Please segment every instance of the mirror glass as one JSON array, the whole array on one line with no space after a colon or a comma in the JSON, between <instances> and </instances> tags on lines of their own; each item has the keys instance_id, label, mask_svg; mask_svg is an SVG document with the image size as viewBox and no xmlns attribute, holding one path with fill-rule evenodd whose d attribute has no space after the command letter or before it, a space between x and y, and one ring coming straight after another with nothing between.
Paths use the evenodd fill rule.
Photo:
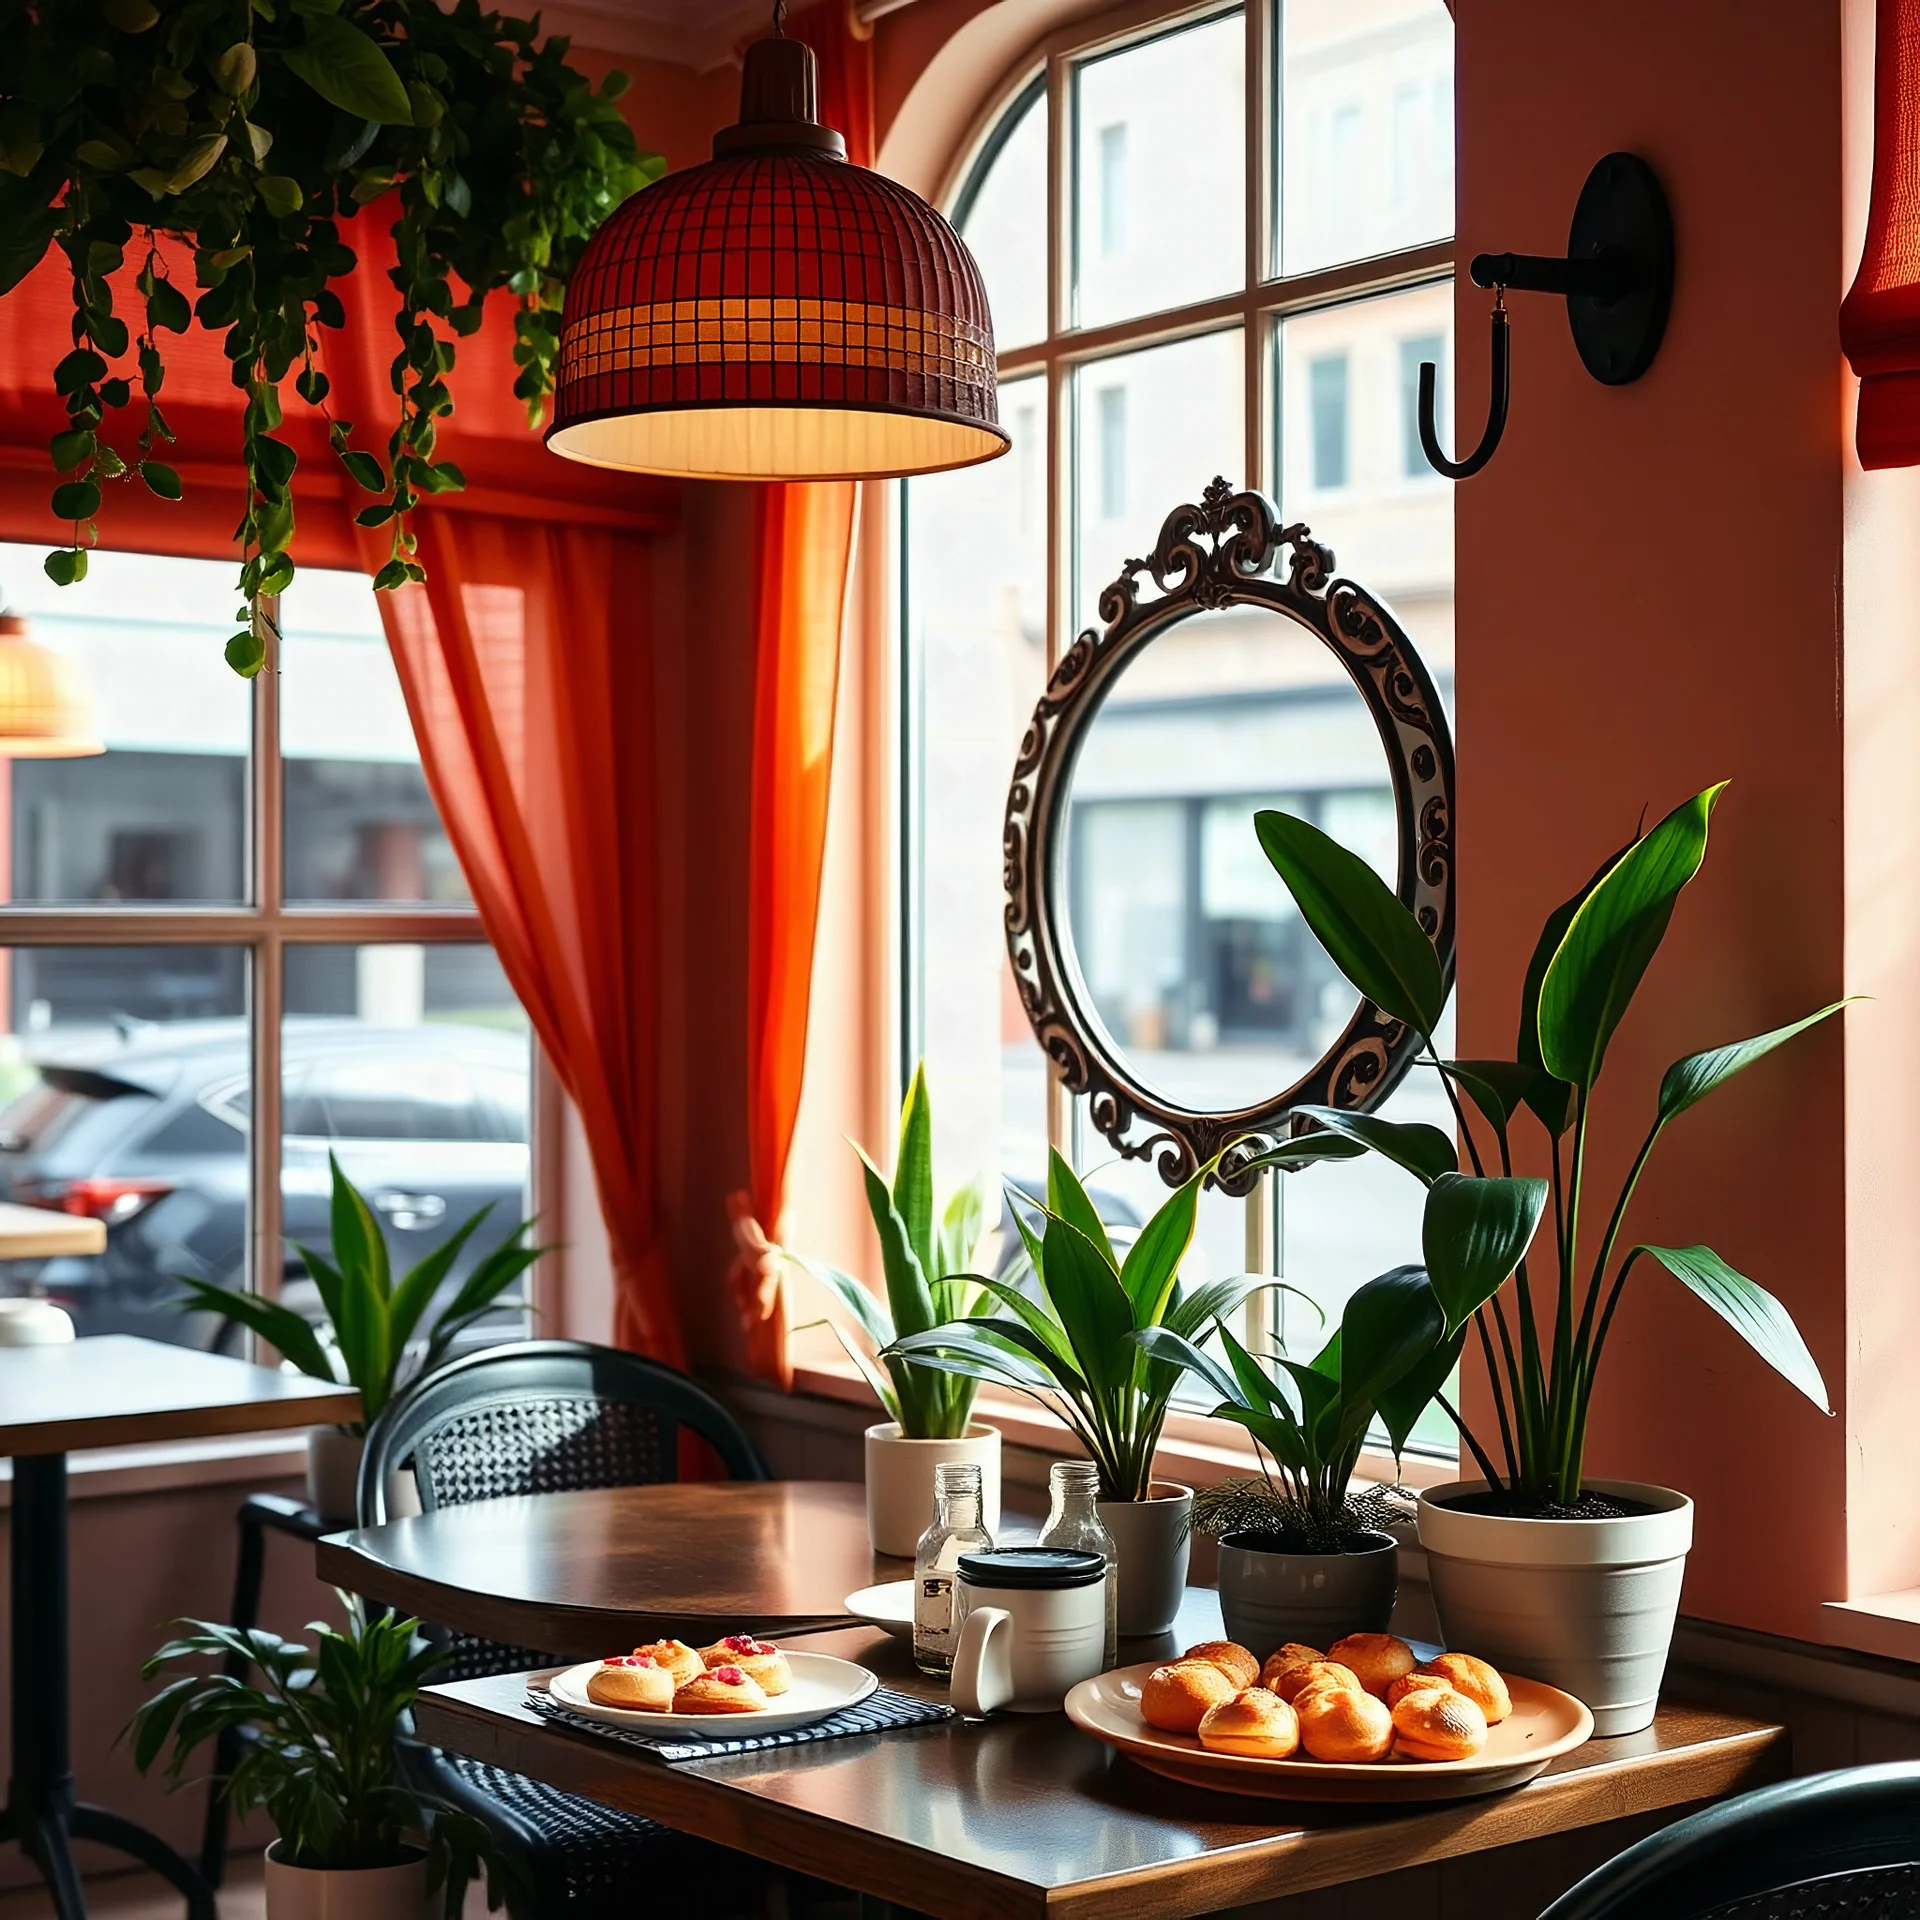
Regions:
<instances>
[{"instance_id":1,"label":"mirror glass","mask_svg":"<svg viewBox=\"0 0 1920 1920\"><path fill-rule=\"evenodd\" d=\"M1063 887L1074 954L1092 1011L1133 1079L1172 1106L1215 1114L1253 1107L1285 1091L1327 1051L1355 1010L1359 999L1306 926L1259 845L1252 819L1268 806L1302 816L1368 860L1391 886L1397 881L1396 818L1388 760L1366 704L1337 659L1315 635L1265 608L1233 607L1194 615L1152 641L1119 673L1087 728L1068 792Z\"/></svg>"}]
</instances>

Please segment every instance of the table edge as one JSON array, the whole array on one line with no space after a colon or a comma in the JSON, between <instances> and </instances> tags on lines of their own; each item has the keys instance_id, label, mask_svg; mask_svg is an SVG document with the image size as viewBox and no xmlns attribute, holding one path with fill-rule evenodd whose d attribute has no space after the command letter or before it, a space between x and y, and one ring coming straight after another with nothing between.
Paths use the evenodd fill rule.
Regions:
<instances>
[{"instance_id":1,"label":"table edge","mask_svg":"<svg viewBox=\"0 0 1920 1920\"><path fill-rule=\"evenodd\" d=\"M358 1389L341 1389L245 1402L169 1408L158 1412L116 1414L91 1419L81 1416L12 1427L0 1419L0 1457L38 1458L106 1446L148 1444L354 1422L362 1416ZM56 1439L36 1443L35 1435L56 1435Z\"/></svg>"}]
</instances>

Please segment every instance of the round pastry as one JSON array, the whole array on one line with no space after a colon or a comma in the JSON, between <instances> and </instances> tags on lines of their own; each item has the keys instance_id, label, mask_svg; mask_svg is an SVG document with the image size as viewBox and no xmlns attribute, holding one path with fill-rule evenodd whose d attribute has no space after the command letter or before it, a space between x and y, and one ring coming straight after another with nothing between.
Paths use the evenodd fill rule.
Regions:
<instances>
[{"instance_id":1,"label":"round pastry","mask_svg":"<svg viewBox=\"0 0 1920 1920\"><path fill-rule=\"evenodd\" d=\"M676 1688L672 1674L649 1654L637 1654L607 1659L586 1679L587 1698L599 1705L636 1711L663 1712L671 1709Z\"/></svg>"},{"instance_id":2,"label":"round pastry","mask_svg":"<svg viewBox=\"0 0 1920 1920\"><path fill-rule=\"evenodd\" d=\"M709 1669L677 1689L673 1701L674 1712L690 1714L726 1714L759 1711L768 1705L767 1696L759 1684L736 1665L728 1664Z\"/></svg>"},{"instance_id":3,"label":"round pastry","mask_svg":"<svg viewBox=\"0 0 1920 1920\"><path fill-rule=\"evenodd\" d=\"M1213 1707L1231 1700L1240 1689L1233 1678L1218 1666L1207 1660L1183 1660L1153 1669L1142 1686L1141 1713L1147 1724L1161 1731L1189 1735L1196 1733L1202 1717Z\"/></svg>"},{"instance_id":4,"label":"round pastry","mask_svg":"<svg viewBox=\"0 0 1920 1920\"><path fill-rule=\"evenodd\" d=\"M1398 1678L1389 1687L1385 1696L1386 1704L1391 1708L1397 1707L1401 1699L1414 1692L1436 1690L1451 1690L1451 1682L1423 1667L1416 1667L1413 1671Z\"/></svg>"},{"instance_id":5,"label":"round pastry","mask_svg":"<svg viewBox=\"0 0 1920 1920\"><path fill-rule=\"evenodd\" d=\"M1275 1678L1289 1669L1305 1665L1324 1663L1328 1657L1324 1652L1301 1643L1287 1643L1268 1657L1261 1670L1259 1684L1270 1689Z\"/></svg>"},{"instance_id":6,"label":"round pastry","mask_svg":"<svg viewBox=\"0 0 1920 1920\"><path fill-rule=\"evenodd\" d=\"M1486 1718L1474 1700L1449 1688L1428 1688L1407 1694L1392 1711L1391 1720L1397 1751L1411 1759L1423 1761L1453 1761L1471 1758L1485 1747L1489 1735Z\"/></svg>"},{"instance_id":7,"label":"round pastry","mask_svg":"<svg viewBox=\"0 0 1920 1920\"><path fill-rule=\"evenodd\" d=\"M1303 1694L1317 1690L1340 1689L1358 1692L1364 1691L1356 1675L1343 1665L1324 1660L1286 1668L1264 1680L1263 1684L1283 1700L1296 1705Z\"/></svg>"},{"instance_id":8,"label":"round pastry","mask_svg":"<svg viewBox=\"0 0 1920 1920\"><path fill-rule=\"evenodd\" d=\"M1383 1759L1394 1745L1395 1717L1376 1697L1358 1690L1332 1689L1311 1693L1297 1708L1301 1744L1312 1758L1327 1762L1371 1762Z\"/></svg>"},{"instance_id":9,"label":"round pastry","mask_svg":"<svg viewBox=\"0 0 1920 1920\"><path fill-rule=\"evenodd\" d=\"M1201 1643L1189 1649L1181 1656L1182 1660L1203 1660L1220 1667L1242 1689L1252 1688L1259 1678L1260 1664L1248 1649L1232 1641L1216 1640Z\"/></svg>"},{"instance_id":10,"label":"round pastry","mask_svg":"<svg viewBox=\"0 0 1920 1920\"><path fill-rule=\"evenodd\" d=\"M1383 1698L1392 1682L1415 1667L1417 1657L1404 1641L1385 1633L1361 1633L1347 1636L1328 1649L1328 1659L1345 1665L1355 1673L1364 1689L1375 1696Z\"/></svg>"},{"instance_id":11,"label":"round pastry","mask_svg":"<svg viewBox=\"0 0 1920 1920\"><path fill-rule=\"evenodd\" d=\"M1499 1672L1487 1662L1470 1654L1449 1652L1438 1655L1417 1671L1446 1681L1456 1691L1474 1702L1481 1709L1490 1727L1504 1720L1512 1713L1512 1702L1508 1686Z\"/></svg>"},{"instance_id":12,"label":"round pastry","mask_svg":"<svg viewBox=\"0 0 1920 1920\"><path fill-rule=\"evenodd\" d=\"M1268 1759L1285 1759L1295 1752L1299 1743L1299 1724L1293 1708L1265 1689L1247 1688L1232 1699L1210 1708L1199 1723L1198 1736L1201 1746L1211 1751Z\"/></svg>"},{"instance_id":13,"label":"round pastry","mask_svg":"<svg viewBox=\"0 0 1920 1920\"><path fill-rule=\"evenodd\" d=\"M710 1670L723 1665L736 1665L756 1681L768 1697L786 1693L792 1685L792 1675L786 1656L775 1644L761 1641L749 1634L735 1634L698 1651L705 1667Z\"/></svg>"},{"instance_id":14,"label":"round pastry","mask_svg":"<svg viewBox=\"0 0 1920 1920\"><path fill-rule=\"evenodd\" d=\"M682 1686L705 1671L705 1662L694 1648L680 1640L665 1640L636 1647L632 1650L635 1657L647 1655L670 1672L676 1687Z\"/></svg>"}]
</instances>

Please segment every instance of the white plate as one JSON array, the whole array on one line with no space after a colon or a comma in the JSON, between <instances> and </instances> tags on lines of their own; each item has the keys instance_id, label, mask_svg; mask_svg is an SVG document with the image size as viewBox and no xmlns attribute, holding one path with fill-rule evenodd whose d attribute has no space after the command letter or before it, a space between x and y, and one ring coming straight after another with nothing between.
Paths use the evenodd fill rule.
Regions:
<instances>
[{"instance_id":1,"label":"white plate","mask_svg":"<svg viewBox=\"0 0 1920 1920\"><path fill-rule=\"evenodd\" d=\"M849 1614L900 1639L911 1641L913 1629L913 1580L899 1580L865 1588L846 1596L843 1604Z\"/></svg>"},{"instance_id":2,"label":"white plate","mask_svg":"<svg viewBox=\"0 0 1920 1920\"><path fill-rule=\"evenodd\" d=\"M551 1696L577 1714L617 1726L662 1735L675 1734L714 1739L778 1732L811 1724L860 1703L877 1689L878 1679L865 1668L831 1656L787 1650L793 1682L788 1692L774 1697L765 1710L717 1715L641 1711L603 1706L588 1699L586 1682L602 1663L595 1661L574 1666L555 1676L548 1685Z\"/></svg>"}]
</instances>

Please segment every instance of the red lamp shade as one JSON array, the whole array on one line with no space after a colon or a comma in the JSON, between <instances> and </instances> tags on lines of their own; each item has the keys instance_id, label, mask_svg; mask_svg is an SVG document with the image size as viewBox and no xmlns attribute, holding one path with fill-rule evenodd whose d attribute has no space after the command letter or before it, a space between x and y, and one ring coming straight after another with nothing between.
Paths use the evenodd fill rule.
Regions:
<instances>
[{"instance_id":1,"label":"red lamp shade","mask_svg":"<svg viewBox=\"0 0 1920 1920\"><path fill-rule=\"evenodd\" d=\"M711 479L799 480L898 476L969 465L1003 454L1010 442L998 424L991 320L977 264L949 223L905 187L847 161L841 136L817 123L814 53L801 42L778 38L755 43L746 54L741 123L715 136L715 159L666 178L625 201L592 239L567 290L549 446L558 454L598 466Z\"/></svg>"},{"instance_id":2,"label":"red lamp shade","mask_svg":"<svg viewBox=\"0 0 1920 1920\"><path fill-rule=\"evenodd\" d=\"M1859 270L1840 310L1841 343L1861 382L1855 443L1862 466L1870 469L1920 464L1920 13L1911 0L1878 0L1876 20L1874 152L1867 231Z\"/></svg>"}]
</instances>

